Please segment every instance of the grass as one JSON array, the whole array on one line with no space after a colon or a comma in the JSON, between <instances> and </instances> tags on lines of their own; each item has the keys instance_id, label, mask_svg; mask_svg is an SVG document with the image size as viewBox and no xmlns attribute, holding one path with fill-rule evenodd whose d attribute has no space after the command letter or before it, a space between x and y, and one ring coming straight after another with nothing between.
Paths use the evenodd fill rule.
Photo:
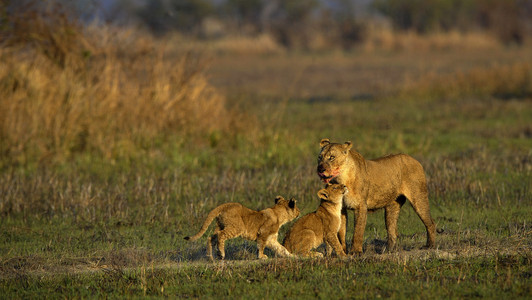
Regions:
<instances>
[{"instance_id":1,"label":"grass","mask_svg":"<svg viewBox=\"0 0 532 300\"><path fill-rule=\"evenodd\" d=\"M25 57L19 48L0 50L2 107L19 106L18 114L2 115L0 185L0 290L5 298L69 297L92 297L295 298L531 298L532 198L532 126L530 51L524 48L489 48L488 53L475 51L414 53L384 51L309 54L299 53L224 55L211 54L210 66L188 77L187 64L195 65L196 59L170 47L151 65L151 56L119 47L127 56L106 47L108 52L94 58L92 66L82 71L63 58L63 66L55 66L44 56ZM322 186L314 172L319 140L326 137L336 141L353 140L356 149L367 158L404 151L421 161L428 177L431 211L438 229L436 250L419 250L425 240L425 228L408 203L403 207L399 220L399 251L391 253L385 251L386 234L382 210L368 215L363 256L344 259L282 259L256 260L256 244L238 238L227 243L227 261L211 263L205 257L206 237L191 243L182 238L198 230L207 213L220 203L236 201L256 210L271 206L276 195L296 198L303 214L314 211L318 205L316 193ZM200 107L214 107L220 118L199 115L183 123L186 128L173 129L172 110L160 110L149 101L150 90L169 102L181 90L185 100L199 93ZM73 114L89 95L106 98L117 106L104 107L100 119L86 111ZM74 124L81 122L88 126L87 147L70 147L72 142L79 146L80 136ZM86 79L101 73L103 80L122 79L113 95L106 96L112 89L105 83ZM150 72L154 82L135 80L121 73ZM178 74L186 82L175 87L166 75ZM136 41L139 46L161 47L160 40ZM135 116L130 113L140 101L144 104ZM280 229L281 240L291 224ZM107 78L105 68L117 71ZM127 67L129 59L141 62ZM26 117L32 126L22 126ZM138 93L136 102L127 99ZM348 243L353 232L348 226Z\"/></svg>"}]
</instances>

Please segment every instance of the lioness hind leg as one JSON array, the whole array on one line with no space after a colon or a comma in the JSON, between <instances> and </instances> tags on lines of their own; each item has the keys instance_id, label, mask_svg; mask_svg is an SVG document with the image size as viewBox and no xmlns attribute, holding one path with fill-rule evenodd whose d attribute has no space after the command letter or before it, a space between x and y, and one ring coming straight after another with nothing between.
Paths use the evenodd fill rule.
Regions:
<instances>
[{"instance_id":1,"label":"lioness hind leg","mask_svg":"<svg viewBox=\"0 0 532 300\"><path fill-rule=\"evenodd\" d=\"M435 243L435 236L436 226L431 216L429 208L428 194L425 188L415 194L407 197L411 203L415 211L425 225L427 234L427 241L425 247L430 248L434 247Z\"/></svg>"}]
</instances>

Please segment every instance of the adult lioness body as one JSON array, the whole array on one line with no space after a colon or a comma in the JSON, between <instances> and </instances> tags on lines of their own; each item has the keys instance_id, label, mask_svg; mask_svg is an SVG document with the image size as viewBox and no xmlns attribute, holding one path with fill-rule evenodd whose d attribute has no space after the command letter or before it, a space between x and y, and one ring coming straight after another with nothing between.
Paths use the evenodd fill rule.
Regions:
<instances>
[{"instance_id":1,"label":"adult lioness body","mask_svg":"<svg viewBox=\"0 0 532 300\"><path fill-rule=\"evenodd\" d=\"M344 208L342 212L342 226L339 237L345 251L345 238L347 219L346 209L352 209L355 213L355 225L351 253L361 253L364 233L367 217L367 212L383 208L385 209L385 220L388 236L388 248L393 249L396 243L397 235L397 222L400 209L407 198L426 227L427 237L426 247L433 247L435 240L435 224L430 215L426 180L423 168L417 160L405 154L391 155L371 160L364 159L362 155L351 149L352 145L349 141L343 144L331 143L328 138L320 141L321 150L318 160L317 173L324 182L338 183L345 184L350 192L344 196Z\"/></svg>"},{"instance_id":2,"label":"adult lioness body","mask_svg":"<svg viewBox=\"0 0 532 300\"><path fill-rule=\"evenodd\" d=\"M186 240L194 241L201 237L207 230L212 221L216 218L216 227L212 236L208 238L207 247L207 256L213 259L212 252L212 244L217 242L220 255L223 260L225 257L225 240L241 236L249 240L253 240L257 241L258 249L258 257L264 259L268 257L262 252L266 246L275 251L277 255L286 257L292 256L278 241L278 232L281 226L299 216L300 212L296 205L296 199L285 200L282 196L277 196L273 207L258 211L251 210L238 203L228 203L218 206L209 213L200 230L197 234L191 237L185 237Z\"/></svg>"}]
</instances>

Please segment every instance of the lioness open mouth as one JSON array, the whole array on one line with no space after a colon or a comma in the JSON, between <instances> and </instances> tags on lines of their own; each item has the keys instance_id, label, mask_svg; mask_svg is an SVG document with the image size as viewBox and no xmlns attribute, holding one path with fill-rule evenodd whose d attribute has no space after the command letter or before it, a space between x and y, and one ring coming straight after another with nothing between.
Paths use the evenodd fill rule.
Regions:
<instances>
[{"instance_id":1,"label":"lioness open mouth","mask_svg":"<svg viewBox=\"0 0 532 300\"><path fill-rule=\"evenodd\" d=\"M323 182L326 183L327 183L335 177L336 176L331 175L327 176L323 173L318 173L318 175Z\"/></svg>"}]
</instances>

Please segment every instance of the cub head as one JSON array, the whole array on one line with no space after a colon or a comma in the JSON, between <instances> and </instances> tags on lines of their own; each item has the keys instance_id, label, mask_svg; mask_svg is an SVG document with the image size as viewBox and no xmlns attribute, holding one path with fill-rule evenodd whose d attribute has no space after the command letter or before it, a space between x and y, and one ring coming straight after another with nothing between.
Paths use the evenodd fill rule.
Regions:
<instances>
[{"instance_id":1,"label":"cub head","mask_svg":"<svg viewBox=\"0 0 532 300\"><path fill-rule=\"evenodd\" d=\"M275 199L275 206L281 206L285 208L288 214L288 221L292 220L296 218L300 215L300 211L298 207L296 205L297 200L293 198L289 199L291 200L286 200L285 198L281 196L277 196Z\"/></svg>"},{"instance_id":2,"label":"cub head","mask_svg":"<svg viewBox=\"0 0 532 300\"><path fill-rule=\"evenodd\" d=\"M327 183L326 187L325 188L318 191L318 197L323 200L329 201L335 203L341 203L343 199L344 195L348 193L348 191L347 187L343 184L333 184Z\"/></svg>"},{"instance_id":3,"label":"cub head","mask_svg":"<svg viewBox=\"0 0 532 300\"><path fill-rule=\"evenodd\" d=\"M320 143L321 150L318 157L318 162L317 171L318 175L324 183L328 183L334 178L340 174L345 163L349 155L349 152L352 146L352 143L348 141L343 144L336 143L332 143L327 139L322 139Z\"/></svg>"}]
</instances>

